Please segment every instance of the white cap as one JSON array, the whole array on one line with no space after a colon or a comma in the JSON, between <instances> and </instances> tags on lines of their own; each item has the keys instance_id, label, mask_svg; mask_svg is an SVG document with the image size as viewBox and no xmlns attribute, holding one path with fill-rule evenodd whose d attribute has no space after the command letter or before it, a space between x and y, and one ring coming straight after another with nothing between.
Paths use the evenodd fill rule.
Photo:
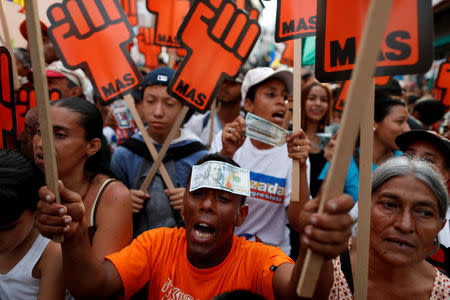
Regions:
<instances>
[{"instance_id":1,"label":"white cap","mask_svg":"<svg viewBox=\"0 0 450 300\"><path fill-rule=\"evenodd\" d=\"M270 78L276 78L284 82L288 90L289 95L292 95L293 91L293 73L289 70L285 69L276 71L271 68L267 67L258 67L248 71L244 78L241 89L241 95L243 102L246 98L248 90L253 86L262 82Z\"/></svg>"}]
</instances>

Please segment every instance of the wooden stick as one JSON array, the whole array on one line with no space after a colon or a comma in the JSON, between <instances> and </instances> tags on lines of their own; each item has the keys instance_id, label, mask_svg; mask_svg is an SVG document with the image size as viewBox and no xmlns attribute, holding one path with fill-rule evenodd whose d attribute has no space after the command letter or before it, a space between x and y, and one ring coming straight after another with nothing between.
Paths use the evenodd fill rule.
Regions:
<instances>
[{"instance_id":1,"label":"wooden stick","mask_svg":"<svg viewBox=\"0 0 450 300\"><path fill-rule=\"evenodd\" d=\"M154 160L154 162L141 187L141 190L147 190L148 186L151 182L153 178L156 173L157 168L162 164L162 161L169 147L171 142L175 136L179 129L179 128L189 109L189 107L184 104L180 113L174 123L170 132L160 150L157 159ZM173 189L175 187L173 185L170 187L168 186L169 189Z\"/></svg>"},{"instance_id":2,"label":"wooden stick","mask_svg":"<svg viewBox=\"0 0 450 300\"><path fill-rule=\"evenodd\" d=\"M136 109L133 97L129 94L127 94L123 97L126 103L131 112L136 124L142 135L145 143L150 152L151 156L155 162L159 154L158 153L150 138L142 121ZM168 173L163 164L161 164L159 168L163 180L167 187L173 188L174 186L172 182ZM148 185L145 190L141 188L144 192L147 192Z\"/></svg>"},{"instance_id":3,"label":"wooden stick","mask_svg":"<svg viewBox=\"0 0 450 300\"><path fill-rule=\"evenodd\" d=\"M374 84L367 90L365 99L368 99L368 101L364 115L360 125L360 136L361 142L360 153L359 178L358 223L358 230L356 244L357 254L357 258L355 276L355 300L363 300L367 299L368 270L369 254L370 228L371 185L371 181L373 154L373 134L374 112Z\"/></svg>"},{"instance_id":4,"label":"wooden stick","mask_svg":"<svg viewBox=\"0 0 450 300\"><path fill-rule=\"evenodd\" d=\"M3 1L0 1L0 17L5 39L5 46L7 47L11 54L12 65L14 81L14 89L16 90L20 88L20 82L18 77L18 73L17 69L16 60L13 50L11 42L11 40L7 23L5 11Z\"/></svg>"},{"instance_id":5,"label":"wooden stick","mask_svg":"<svg viewBox=\"0 0 450 300\"><path fill-rule=\"evenodd\" d=\"M380 48L390 12L393 0L373 0L370 4L366 22L357 55L355 67L352 73L351 82L347 99L344 110L340 134L338 135L336 148L324 185L318 212L323 212L326 201L342 193L351 156L353 152L359 127L360 121L362 116L361 112L365 110L367 105L367 100L365 100L366 91L373 85L373 77ZM312 297L316 288L317 281L324 261L324 258L308 249L303 266L297 290L298 295L302 297Z\"/></svg>"},{"instance_id":6,"label":"wooden stick","mask_svg":"<svg viewBox=\"0 0 450 300\"><path fill-rule=\"evenodd\" d=\"M215 98L212 103L211 105L210 116L210 125L209 132L208 147L210 148L213 138L214 129L215 123L216 112L217 98Z\"/></svg>"},{"instance_id":7,"label":"wooden stick","mask_svg":"<svg viewBox=\"0 0 450 300\"><path fill-rule=\"evenodd\" d=\"M302 39L294 39L294 67L293 90L293 131L297 130L301 128L301 79L302 57ZM300 162L295 159L292 162L292 187L291 200L296 202L300 200Z\"/></svg>"},{"instance_id":8,"label":"wooden stick","mask_svg":"<svg viewBox=\"0 0 450 300\"><path fill-rule=\"evenodd\" d=\"M26 19L26 23L28 34L28 41L30 49L32 67L33 71L34 89L35 87L39 119L39 126L42 140L43 148L46 183L48 187L55 195L57 203L61 203L60 198L58 180L58 174L53 137L54 138L49 109L49 97L47 80L45 72L45 67L41 29L38 17L37 1L33 0L25 0ZM53 238L55 242L63 242L63 236L58 236Z\"/></svg>"}]
</instances>

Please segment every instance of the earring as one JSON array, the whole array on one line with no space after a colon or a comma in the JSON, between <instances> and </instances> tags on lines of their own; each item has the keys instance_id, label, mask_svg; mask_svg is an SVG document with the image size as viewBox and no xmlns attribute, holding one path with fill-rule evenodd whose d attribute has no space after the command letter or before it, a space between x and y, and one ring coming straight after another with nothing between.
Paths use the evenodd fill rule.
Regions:
<instances>
[{"instance_id":1,"label":"earring","mask_svg":"<svg viewBox=\"0 0 450 300\"><path fill-rule=\"evenodd\" d=\"M433 255L438 251L440 247L440 242L439 237L437 234L433 243L434 244L434 248L432 250L427 256L429 257Z\"/></svg>"}]
</instances>

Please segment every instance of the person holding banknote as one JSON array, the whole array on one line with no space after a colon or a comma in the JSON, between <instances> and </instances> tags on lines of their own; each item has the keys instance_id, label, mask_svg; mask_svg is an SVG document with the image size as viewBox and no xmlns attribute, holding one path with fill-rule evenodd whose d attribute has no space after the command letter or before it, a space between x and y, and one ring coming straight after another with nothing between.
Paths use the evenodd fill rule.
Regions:
<instances>
[{"instance_id":1,"label":"person holding banknote","mask_svg":"<svg viewBox=\"0 0 450 300\"><path fill-rule=\"evenodd\" d=\"M352 219L348 213L353 203L352 197L341 195L328 201L323 213L315 213L319 204L319 199L307 201L301 214L297 216L302 232L303 251L296 264L278 248L248 241L233 234L235 227L243 223L248 213L246 197L250 192L250 175L248 170L242 169L230 158L217 154L211 154L200 159L193 168L186 190L182 212L185 220L185 228L160 228L146 231L125 248L101 261L94 257L86 232L87 224L84 217L84 207L79 195L60 185L62 204L56 204L54 195L45 187L40 190L37 226L44 236L65 235L62 245L64 270L71 270L64 273L66 284L74 297L122 295L126 300L148 283L147 299L210 299L217 295L234 290L247 290L269 299L297 299L295 292L306 250L310 248L314 252L325 257L326 261L322 269L314 297L327 298L333 282L331 258L346 250L348 239L351 234ZM204 180L203 173L210 165L220 166L224 174L223 180L228 188L212 187Z\"/></svg>"},{"instance_id":2,"label":"person holding banknote","mask_svg":"<svg viewBox=\"0 0 450 300\"><path fill-rule=\"evenodd\" d=\"M211 146L210 153L218 152L233 159L244 168L251 170L251 194L247 201L249 206L249 215L243 225L237 227L235 233L239 236L244 236L250 240L259 241L271 245L280 247L289 256L291 251L288 223L297 231L297 217L302 206L309 198L308 177L306 170L309 166L308 154L311 144L304 132L299 130L289 135L281 127L287 110L285 104L288 96L292 94L293 86L293 73L288 70L274 70L270 68L256 68L248 71L243 81L241 93L245 111L252 114L252 124L253 132L260 133L268 132L267 127L272 127L272 133L266 135L266 141L262 133L259 138L254 134L249 138L249 128L245 127L251 123L239 116L232 122L227 124L221 132L217 134ZM291 203L291 194L292 162L291 158L298 159L303 167L300 180L301 200ZM280 146L280 137L284 135L285 142ZM259 118L260 129L253 121ZM288 154L288 148L292 150L292 154Z\"/></svg>"}]
</instances>

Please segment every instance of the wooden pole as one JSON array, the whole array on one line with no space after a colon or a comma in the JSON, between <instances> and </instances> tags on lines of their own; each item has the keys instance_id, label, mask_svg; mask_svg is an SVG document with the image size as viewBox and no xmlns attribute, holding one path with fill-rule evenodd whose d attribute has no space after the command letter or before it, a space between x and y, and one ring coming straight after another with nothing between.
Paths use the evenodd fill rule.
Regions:
<instances>
[{"instance_id":1,"label":"wooden pole","mask_svg":"<svg viewBox=\"0 0 450 300\"><path fill-rule=\"evenodd\" d=\"M150 152L151 156L155 162L159 154L158 153L150 138L142 121L136 109L133 97L129 94L124 96L124 99L136 123L136 124L142 135L145 143ZM174 187L169 175L163 164L161 164L159 169L164 182L167 187L172 188ZM141 188L144 192L147 192L148 185L145 190Z\"/></svg>"},{"instance_id":2,"label":"wooden pole","mask_svg":"<svg viewBox=\"0 0 450 300\"><path fill-rule=\"evenodd\" d=\"M324 207L328 199L330 199L342 193L350 160L351 155L354 149L355 143L359 128L362 115L361 113L366 109L367 102L364 98L368 90L373 84L373 77L379 52L391 9L393 0L373 0L370 4L366 22L357 55L355 67L352 73L351 83L343 115L341 128L337 140L336 150L332 160L330 166L324 185L318 212L323 212ZM298 296L311 298L316 288L317 281L323 265L324 258L308 249L305 258L297 290Z\"/></svg>"},{"instance_id":3,"label":"wooden pole","mask_svg":"<svg viewBox=\"0 0 450 300\"><path fill-rule=\"evenodd\" d=\"M213 136L215 123L217 99L218 98L214 99L211 105L210 116L210 122L209 135L208 144L208 148L210 148L214 135Z\"/></svg>"},{"instance_id":4,"label":"wooden pole","mask_svg":"<svg viewBox=\"0 0 450 300\"><path fill-rule=\"evenodd\" d=\"M18 77L18 73L17 69L16 60L13 50L10 36L5 13L4 5L3 1L0 1L0 17L3 30L4 33L5 45L7 47L11 54L12 65L14 81L14 89L16 90L20 88L20 82Z\"/></svg>"},{"instance_id":5,"label":"wooden pole","mask_svg":"<svg viewBox=\"0 0 450 300\"><path fill-rule=\"evenodd\" d=\"M367 96L363 99L368 99L366 110L364 112L364 116L361 122L360 131L361 146L360 147L359 182L358 218L358 230L356 244L357 254L357 258L355 276L355 300L363 300L367 299L368 270L369 254L370 230L371 185L372 166L373 156L373 135L374 113L374 83L367 91Z\"/></svg>"},{"instance_id":6,"label":"wooden pole","mask_svg":"<svg viewBox=\"0 0 450 300\"><path fill-rule=\"evenodd\" d=\"M294 67L293 90L293 131L297 130L301 128L301 79L302 57L302 39L294 39ZM300 162L295 159L292 162L292 186L291 201L300 201Z\"/></svg>"},{"instance_id":7,"label":"wooden pole","mask_svg":"<svg viewBox=\"0 0 450 300\"><path fill-rule=\"evenodd\" d=\"M46 183L48 187L55 195L57 203L61 203L60 198L58 180L58 173L55 153L53 129L52 127L49 109L49 97L47 79L45 73L45 67L41 29L38 17L37 1L33 0L25 0L26 19L26 23L28 34L28 41L30 49L32 67L33 71L34 89L35 87L39 119L39 126L42 140L43 148ZM54 237L54 241L59 242L63 242L63 236Z\"/></svg>"},{"instance_id":8,"label":"wooden pole","mask_svg":"<svg viewBox=\"0 0 450 300\"><path fill-rule=\"evenodd\" d=\"M189 107L184 104L180 113L174 123L170 132L160 150L156 159L154 159L154 162L142 185L140 189L146 191L153 178L156 173L157 168L162 164L162 161L169 147L171 142L175 136L179 129L179 128L189 109ZM168 186L169 189L173 189L175 187L173 185L170 187Z\"/></svg>"}]
</instances>

